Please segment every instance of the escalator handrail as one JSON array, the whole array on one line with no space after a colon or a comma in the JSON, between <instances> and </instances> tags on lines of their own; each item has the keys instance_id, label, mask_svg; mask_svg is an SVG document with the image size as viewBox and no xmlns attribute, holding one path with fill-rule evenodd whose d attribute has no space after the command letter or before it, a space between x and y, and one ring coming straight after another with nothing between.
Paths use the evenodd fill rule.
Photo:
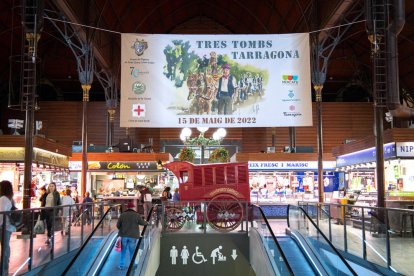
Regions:
<instances>
[{"instance_id":1,"label":"escalator handrail","mask_svg":"<svg viewBox=\"0 0 414 276\"><path fill-rule=\"evenodd\" d=\"M275 243L280 255L282 258L290 274L290 275L294 275L293 271L289 264L285 255L270 225L262 209L259 205L255 204L253 204L250 206L257 208L260 212L271 235L274 242Z\"/></svg>"},{"instance_id":2,"label":"escalator handrail","mask_svg":"<svg viewBox=\"0 0 414 276\"><path fill-rule=\"evenodd\" d=\"M321 207L325 204L318 203L309 205L309 204L306 203L308 202L298 202L298 206L304 208L301 206L307 206L305 207L311 206L315 206L328 216L329 219L333 219L333 217L324 209ZM307 204L304 204L305 203Z\"/></svg>"},{"instance_id":3,"label":"escalator handrail","mask_svg":"<svg viewBox=\"0 0 414 276\"><path fill-rule=\"evenodd\" d=\"M331 248L337 255L345 265L350 271L353 275L357 276L357 274L348 263L345 259L333 245L329 240L323 233L316 224L305 211L302 207L289 204L288 207L288 219L287 219L289 229L290 227L290 218L289 213L291 205L292 206L299 209L306 217L316 229L317 231L323 238Z\"/></svg>"},{"instance_id":4,"label":"escalator handrail","mask_svg":"<svg viewBox=\"0 0 414 276\"><path fill-rule=\"evenodd\" d=\"M93 230L79 249L68 265L63 272L62 275L66 275L69 270L81 253L84 248L85 248L92 237L99 227L103 222L103 221L106 217L108 213L109 212L115 207L119 207L120 205L121 204L117 204L109 207L108 209L102 217L95 228Z\"/></svg>"},{"instance_id":5,"label":"escalator handrail","mask_svg":"<svg viewBox=\"0 0 414 276\"><path fill-rule=\"evenodd\" d=\"M324 209L323 209L321 204L317 204L318 209L323 210L321 211L327 215L329 219L330 219L334 218Z\"/></svg>"},{"instance_id":6,"label":"escalator handrail","mask_svg":"<svg viewBox=\"0 0 414 276\"><path fill-rule=\"evenodd\" d=\"M136 257L140 247L140 245L142 242L143 237L149 223L146 225L145 225L142 231L139 239L135 250L133 255L131 259L131 262L128 268L126 275L130 275L133 269ZM147 220L145 221L149 222L151 217L153 214L153 212L154 208L158 208L158 204L154 204L156 205L153 205L149 212L148 216L147 214Z\"/></svg>"}]
</instances>

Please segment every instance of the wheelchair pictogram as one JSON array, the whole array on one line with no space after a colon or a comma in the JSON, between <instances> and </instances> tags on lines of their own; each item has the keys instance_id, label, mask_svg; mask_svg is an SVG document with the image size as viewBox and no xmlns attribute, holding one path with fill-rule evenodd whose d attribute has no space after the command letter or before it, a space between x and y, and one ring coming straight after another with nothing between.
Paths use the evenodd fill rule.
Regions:
<instances>
[{"instance_id":1,"label":"wheelchair pictogram","mask_svg":"<svg viewBox=\"0 0 414 276\"><path fill-rule=\"evenodd\" d=\"M200 264L204 262L207 262L207 258L206 260L204 256L201 252L197 251L200 249L198 248L200 247L196 246L196 252L192 255L192 259L195 264ZM196 259L197 257L197 261Z\"/></svg>"}]
</instances>

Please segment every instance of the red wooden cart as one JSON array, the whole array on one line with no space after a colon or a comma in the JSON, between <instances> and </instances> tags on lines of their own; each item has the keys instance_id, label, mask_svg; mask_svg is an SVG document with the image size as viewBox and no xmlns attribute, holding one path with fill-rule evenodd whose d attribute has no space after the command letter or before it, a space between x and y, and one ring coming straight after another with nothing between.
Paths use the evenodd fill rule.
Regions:
<instances>
[{"instance_id":1,"label":"red wooden cart","mask_svg":"<svg viewBox=\"0 0 414 276\"><path fill-rule=\"evenodd\" d=\"M167 169L174 173L178 180L179 184L180 199L182 202L207 201L206 216L207 220L211 227L219 231L230 231L236 229L241 223L245 215L245 208L244 204L250 203L250 192L248 170L248 163L232 163L194 164L187 162L172 162L165 165ZM178 230L185 224L185 209L181 206L167 206L166 210L169 230ZM197 210L197 222L203 222L202 212L199 207Z\"/></svg>"}]
</instances>

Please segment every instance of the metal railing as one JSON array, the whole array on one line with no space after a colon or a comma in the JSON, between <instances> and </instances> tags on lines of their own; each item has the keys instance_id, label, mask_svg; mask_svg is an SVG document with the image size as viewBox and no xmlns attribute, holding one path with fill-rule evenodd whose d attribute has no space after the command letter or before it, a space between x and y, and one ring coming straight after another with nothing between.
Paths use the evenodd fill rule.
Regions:
<instances>
[{"instance_id":1,"label":"metal railing","mask_svg":"<svg viewBox=\"0 0 414 276\"><path fill-rule=\"evenodd\" d=\"M0 225L5 225L6 218L15 213L21 214L22 219L22 223L17 226L17 232L11 233L10 246L10 258L9 273L17 275L30 271L80 247L95 228L96 220L101 218L104 209L109 208L110 204L103 202L98 202L94 203L81 203L73 205L64 205L53 207L46 207L0 212L3 218ZM44 232L40 233L36 233L34 229L38 220L42 220L45 216L39 217L46 212L50 215L52 237L48 240L47 233L47 225L43 220ZM2 260L0 267L1 275L5 275L4 267L5 247L1 247L1 256ZM6 234L6 228L0 226L0 235L4 238ZM62 215L65 208L68 214L65 217ZM107 231L102 227L100 229L104 235ZM88 213L91 217L86 217Z\"/></svg>"},{"instance_id":2,"label":"metal railing","mask_svg":"<svg viewBox=\"0 0 414 276\"><path fill-rule=\"evenodd\" d=\"M88 247L91 247L95 248L99 245L98 244L94 244L91 246L90 242L93 236L94 238L96 234L101 225L102 227L106 218L107 219L113 209L121 206L120 204L116 205L110 206L103 216L102 216L97 224L97 228L93 228L93 230L82 245L63 272L62 275L70 275L76 271L82 269L84 264L79 264L78 259L82 259L82 261L87 260L91 262L95 258L93 258L90 251L89 250L86 254L84 253L88 250L84 250ZM93 250L95 251L91 253L95 254L97 250ZM89 265L84 266L89 268ZM84 258L79 258L82 256Z\"/></svg>"},{"instance_id":3,"label":"metal railing","mask_svg":"<svg viewBox=\"0 0 414 276\"><path fill-rule=\"evenodd\" d=\"M384 208L369 206L360 206L349 204L337 204L306 202L300 202L298 203L315 222L318 227L329 237L329 241L337 248L344 252L361 258L364 260L392 271L408 275L412 272L414 265L411 265L409 260L414 259L414 254L413 250L406 250L414 245L414 210L409 209L389 208Z\"/></svg>"},{"instance_id":4,"label":"metal railing","mask_svg":"<svg viewBox=\"0 0 414 276\"><path fill-rule=\"evenodd\" d=\"M152 239L151 237L153 233L153 229L158 227L160 220L159 215L157 211L159 207L156 203L150 210L146 219L149 224L145 225L142 231L135 250L133 255L132 255L130 264L127 271L126 275L140 275L143 271L143 265L149 250L152 244Z\"/></svg>"},{"instance_id":5,"label":"metal railing","mask_svg":"<svg viewBox=\"0 0 414 276\"><path fill-rule=\"evenodd\" d=\"M251 220L251 225L258 227L258 231L261 235L262 240L265 247L274 270L279 272L281 276L282 275L294 275L293 271L279 243L275 235L273 230L268 221L263 211L260 206L256 205L252 205ZM276 249L273 254L269 253L273 251L271 251L270 246Z\"/></svg>"},{"instance_id":6,"label":"metal railing","mask_svg":"<svg viewBox=\"0 0 414 276\"><path fill-rule=\"evenodd\" d=\"M299 206L289 205L288 208L288 226L290 230L299 232L307 244L311 249L314 255L316 255L321 263L326 272L330 275L358 275L323 233L303 208Z\"/></svg>"}]
</instances>

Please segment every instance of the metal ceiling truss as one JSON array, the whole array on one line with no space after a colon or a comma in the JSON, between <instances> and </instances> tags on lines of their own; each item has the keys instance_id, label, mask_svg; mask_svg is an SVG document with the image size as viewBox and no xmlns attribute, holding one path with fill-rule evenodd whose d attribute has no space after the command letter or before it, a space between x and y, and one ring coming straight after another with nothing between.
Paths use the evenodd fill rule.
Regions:
<instances>
[{"instance_id":1,"label":"metal ceiling truss","mask_svg":"<svg viewBox=\"0 0 414 276\"><path fill-rule=\"evenodd\" d=\"M49 20L55 28L62 36L66 44L71 50L75 57L77 62L77 68L79 79L82 85L91 85L93 81L94 71L95 73L94 58L93 49L91 40L85 39L87 40L82 39L79 35L79 30L75 29L73 26L68 23L66 18L62 16L61 20L61 24L59 24L48 15L45 12L45 18L49 19Z\"/></svg>"},{"instance_id":2,"label":"metal ceiling truss","mask_svg":"<svg viewBox=\"0 0 414 276\"><path fill-rule=\"evenodd\" d=\"M342 14L340 19L335 22L338 27L332 27L329 29L313 34L312 43L312 83L315 85L323 85L325 82L329 59L338 44L343 41L344 36L351 27L353 22L356 22L362 18L364 14L364 7L358 3L350 6L349 4L349 9ZM333 25L333 22L329 23Z\"/></svg>"},{"instance_id":3,"label":"metal ceiling truss","mask_svg":"<svg viewBox=\"0 0 414 276\"><path fill-rule=\"evenodd\" d=\"M313 1L313 0L308 3L304 9L301 4L298 0L296 0L297 5L299 8L301 16L301 20L298 20L295 25L293 29L294 30L298 30L302 21L302 19L305 25L305 30L308 31L311 29L311 22L315 19L311 16L313 16L313 12L312 8L314 8L315 4ZM307 13L309 17L309 18L306 17Z\"/></svg>"},{"instance_id":4,"label":"metal ceiling truss","mask_svg":"<svg viewBox=\"0 0 414 276\"><path fill-rule=\"evenodd\" d=\"M118 104L118 79L111 74L106 71L103 68L100 72L96 70L96 76L103 88L105 93L105 97L108 114L109 115L108 128L106 134L106 145L111 148L113 144L114 128L114 124L115 114L117 110Z\"/></svg>"},{"instance_id":5,"label":"metal ceiling truss","mask_svg":"<svg viewBox=\"0 0 414 276\"><path fill-rule=\"evenodd\" d=\"M106 70L104 69L103 69L99 71L95 70L95 75L103 88L105 93L105 98L106 104L108 109L116 109L118 106L118 79L116 78Z\"/></svg>"}]
</instances>

